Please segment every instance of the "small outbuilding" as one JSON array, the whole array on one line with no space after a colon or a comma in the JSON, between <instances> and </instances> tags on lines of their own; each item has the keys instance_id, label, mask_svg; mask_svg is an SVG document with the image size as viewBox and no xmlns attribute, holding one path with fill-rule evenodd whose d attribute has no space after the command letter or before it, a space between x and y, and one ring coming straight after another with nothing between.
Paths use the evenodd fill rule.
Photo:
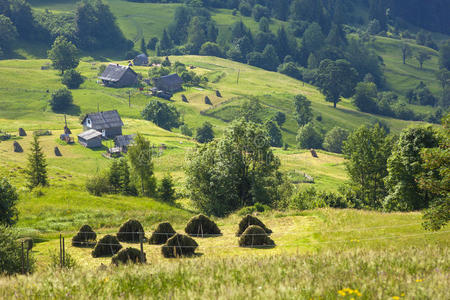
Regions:
<instances>
[{"instance_id":1,"label":"small outbuilding","mask_svg":"<svg viewBox=\"0 0 450 300\"><path fill-rule=\"evenodd\" d=\"M126 135L116 136L114 139L114 141L115 147L119 148L121 152L126 153L128 149L129 145L131 145L133 142L135 137L134 133L133 135Z\"/></svg>"},{"instance_id":2,"label":"small outbuilding","mask_svg":"<svg viewBox=\"0 0 450 300\"><path fill-rule=\"evenodd\" d=\"M87 114L83 119L81 123L85 131L92 129L99 131L104 138L114 138L118 136L122 135L122 128L124 124L117 110L113 110L111 111L107 111Z\"/></svg>"},{"instance_id":3,"label":"small outbuilding","mask_svg":"<svg viewBox=\"0 0 450 300\"><path fill-rule=\"evenodd\" d=\"M160 77L158 78L154 78L153 81L154 86L159 90L166 92L174 93L182 90L182 86L183 82L181 78L177 75L179 74L174 73L169 75Z\"/></svg>"},{"instance_id":4,"label":"small outbuilding","mask_svg":"<svg viewBox=\"0 0 450 300\"><path fill-rule=\"evenodd\" d=\"M149 62L148 58L146 54L143 53L138 55L133 59L133 64L136 66L146 66L150 63Z\"/></svg>"},{"instance_id":5,"label":"small outbuilding","mask_svg":"<svg viewBox=\"0 0 450 300\"><path fill-rule=\"evenodd\" d=\"M138 81L138 77L137 73L128 66L124 66L117 64L109 64L104 71L99 77L100 80L102 80L103 84L108 87L116 87L118 88L123 87L127 87L135 85Z\"/></svg>"},{"instance_id":6,"label":"small outbuilding","mask_svg":"<svg viewBox=\"0 0 450 300\"><path fill-rule=\"evenodd\" d=\"M101 148L102 146L102 135L103 134L98 131L93 129L90 129L78 135L78 142L82 145L87 148Z\"/></svg>"}]
</instances>

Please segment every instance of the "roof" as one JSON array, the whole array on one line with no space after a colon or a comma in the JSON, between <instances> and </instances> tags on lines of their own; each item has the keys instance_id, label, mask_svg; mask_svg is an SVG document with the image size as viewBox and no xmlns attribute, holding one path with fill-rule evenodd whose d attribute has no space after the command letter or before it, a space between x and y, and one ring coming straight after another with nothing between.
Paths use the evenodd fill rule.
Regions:
<instances>
[{"instance_id":1,"label":"roof","mask_svg":"<svg viewBox=\"0 0 450 300\"><path fill-rule=\"evenodd\" d=\"M173 74L172 74L160 77L155 79L158 83L173 84L180 84L180 86L183 82L182 79L178 76L179 75L175 73Z\"/></svg>"},{"instance_id":2,"label":"roof","mask_svg":"<svg viewBox=\"0 0 450 300\"><path fill-rule=\"evenodd\" d=\"M136 75L138 75L128 66L124 66L117 64L109 64L104 71L99 77L99 79L108 81L113 82L118 82L123 77L125 73L129 70Z\"/></svg>"},{"instance_id":3,"label":"roof","mask_svg":"<svg viewBox=\"0 0 450 300\"><path fill-rule=\"evenodd\" d=\"M95 138L103 136L102 135L102 134L96 130L90 129L78 135L78 137L83 139L86 140L90 140Z\"/></svg>"},{"instance_id":4,"label":"roof","mask_svg":"<svg viewBox=\"0 0 450 300\"><path fill-rule=\"evenodd\" d=\"M137 59L143 59L148 60L147 54L146 56L144 53L138 55L134 58Z\"/></svg>"},{"instance_id":5,"label":"roof","mask_svg":"<svg viewBox=\"0 0 450 300\"><path fill-rule=\"evenodd\" d=\"M86 118L90 119L92 124L92 128L97 130L110 128L121 127L124 125L117 110L113 110L111 111L107 111L95 113L87 114L82 121L82 125L85 122Z\"/></svg>"},{"instance_id":6,"label":"roof","mask_svg":"<svg viewBox=\"0 0 450 300\"><path fill-rule=\"evenodd\" d=\"M135 134L131 135L127 135L117 136L114 138L115 145L118 147L128 146L130 144L134 141Z\"/></svg>"}]
</instances>

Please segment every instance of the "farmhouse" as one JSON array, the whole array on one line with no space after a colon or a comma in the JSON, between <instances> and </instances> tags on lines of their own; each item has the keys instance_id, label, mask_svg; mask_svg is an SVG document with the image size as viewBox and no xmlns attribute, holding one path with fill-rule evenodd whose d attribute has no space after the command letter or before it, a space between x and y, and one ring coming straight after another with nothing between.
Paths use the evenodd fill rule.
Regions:
<instances>
[{"instance_id":1,"label":"farmhouse","mask_svg":"<svg viewBox=\"0 0 450 300\"><path fill-rule=\"evenodd\" d=\"M88 114L87 114L81 122L85 131L93 129L101 133L102 138L113 138L122 135L122 131L123 123L117 110L108 111Z\"/></svg>"},{"instance_id":2,"label":"farmhouse","mask_svg":"<svg viewBox=\"0 0 450 300\"><path fill-rule=\"evenodd\" d=\"M94 129L90 129L78 135L78 142L85 147L90 148L98 148L102 147L102 134Z\"/></svg>"},{"instance_id":3,"label":"farmhouse","mask_svg":"<svg viewBox=\"0 0 450 300\"><path fill-rule=\"evenodd\" d=\"M133 59L133 64L136 66L144 66L148 65L149 61L147 55L146 55L143 53L138 55Z\"/></svg>"},{"instance_id":4,"label":"farmhouse","mask_svg":"<svg viewBox=\"0 0 450 300\"><path fill-rule=\"evenodd\" d=\"M128 66L122 66L118 64L109 64L106 68L104 72L99 76L105 86L110 87L119 87L117 88L123 87L132 86L137 83L138 77L136 73Z\"/></svg>"},{"instance_id":5,"label":"farmhouse","mask_svg":"<svg viewBox=\"0 0 450 300\"><path fill-rule=\"evenodd\" d=\"M182 89L182 84L183 82L181 78L175 73L176 74L172 74L165 76L163 76L158 78L154 78L153 81L154 86L159 90L172 93L183 90Z\"/></svg>"},{"instance_id":6,"label":"farmhouse","mask_svg":"<svg viewBox=\"0 0 450 300\"><path fill-rule=\"evenodd\" d=\"M114 139L114 141L115 147L120 149L120 151L126 153L130 144L133 143L135 135L122 135L120 136L116 136Z\"/></svg>"}]
</instances>

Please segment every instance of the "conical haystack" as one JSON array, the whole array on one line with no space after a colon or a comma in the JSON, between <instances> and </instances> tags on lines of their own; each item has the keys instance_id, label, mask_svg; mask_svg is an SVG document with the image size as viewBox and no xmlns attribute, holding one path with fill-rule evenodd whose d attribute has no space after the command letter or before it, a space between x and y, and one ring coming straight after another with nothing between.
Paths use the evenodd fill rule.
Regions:
<instances>
[{"instance_id":1,"label":"conical haystack","mask_svg":"<svg viewBox=\"0 0 450 300\"><path fill-rule=\"evenodd\" d=\"M194 255L195 251L198 246L197 242L189 236L180 234L177 233L173 236L167 240L166 244L162 245L162 252L163 256L167 258L171 258L185 256L190 256Z\"/></svg>"},{"instance_id":2,"label":"conical haystack","mask_svg":"<svg viewBox=\"0 0 450 300\"><path fill-rule=\"evenodd\" d=\"M116 236L108 235L106 235L98 241L93 251L92 250L92 255L94 258L99 257L103 257L112 256L118 252L122 247Z\"/></svg>"},{"instance_id":3,"label":"conical haystack","mask_svg":"<svg viewBox=\"0 0 450 300\"><path fill-rule=\"evenodd\" d=\"M143 227L139 221L131 219L132 220L129 220L121 226L118 233L117 232L117 237L119 241L124 242L136 243L140 241L141 237L144 238L144 231Z\"/></svg>"},{"instance_id":4,"label":"conical haystack","mask_svg":"<svg viewBox=\"0 0 450 300\"><path fill-rule=\"evenodd\" d=\"M123 264L138 263L142 263L146 262L146 256L144 252L143 257L141 257L141 253L138 249L129 247L119 251L119 252L112 257L112 263L116 265Z\"/></svg>"},{"instance_id":5,"label":"conical haystack","mask_svg":"<svg viewBox=\"0 0 450 300\"><path fill-rule=\"evenodd\" d=\"M96 239L97 235L89 225L83 225L80 229L78 233L72 239L72 246L77 247L94 247L96 243Z\"/></svg>"},{"instance_id":6,"label":"conical haystack","mask_svg":"<svg viewBox=\"0 0 450 300\"><path fill-rule=\"evenodd\" d=\"M239 240L239 246L241 247L262 248L267 247L271 247L276 246L274 242L260 226L255 225L251 225L244 231Z\"/></svg>"},{"instance_id":7,"label":"conical haystack","mask_svg":"<svg viewBox=\"0 0 450 300\"><path fill-rule=\"evenodd\" d=\"M169 222L165 222L158 224L158 225L156 229L152 234L152 235L149 240L150 245L151 244L162 244L166 243L169 238L176 234L175 230L173 228Z\"/></svg>"},{"instance_id":8,"label":"conical haystack","mask_svg":"<svg viewBox=\"0 0 450 300\"><path fill-rule=\"evenodd\" d=\"M264 223L257 218L251 215L246 215L240 222L238 231L235 235L239 236L251 225L255 225L259 226L264 229L264 230L267 234L271 234L273 232L268 228L266 227Z\"/></svg>"},{"instance_id":9,"label":"conical haystack","mask_svg":"<svg viewBox=\"0 0 450 300\"><path fill-rule=\"evenodd\" d=\"M200 214L191 218L186 227L185 230L186 233L191 236L202 237L209 237L214 236L221 235L221 232L218 226L214 222L204 215Z\"/></svg>"}]
</instances>

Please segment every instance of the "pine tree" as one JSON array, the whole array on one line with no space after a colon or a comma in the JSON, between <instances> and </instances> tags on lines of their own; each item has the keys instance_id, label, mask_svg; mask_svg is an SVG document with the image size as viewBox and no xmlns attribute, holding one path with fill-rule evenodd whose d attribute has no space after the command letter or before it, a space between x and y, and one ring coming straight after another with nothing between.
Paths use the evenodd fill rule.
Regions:
<instances>
[{"instance_id":1,"label":"pine tree","mask_svg":"<svg viewBox=\"0 0 450 300\"><path fill-rule=\"evenodd\" d=\"M122 193L130 193L130 175L128 163L126 159L124 158L122 158L119 163L120 175L120 185Z\"/></svg>"},{"instance_id":2,"label":"pine tree","mask_svg":"<svg viewBox=\"0 0 450 300\"><path fill-rule=\"evenodd\" d=\"M108 176L109 183L114 193L116 193L120 191L121 189L121 172L120 168L119 163L117 160L113 160L111 165L110 168Z\"/></svg>"},{"instance_id":3,"label":"pine tree","mask_svg":"<svg viewBox=\"0 0 450 300\"><path fill-rule=\"evenodd\" d=\"M143 37L141 40L141 47L140 45L141 52L147 55L147 49L146 45L145 40Z\"/></svg>"},{"instance_id":4,"label":"pine tree","mask_svg":"<svg viewBox=\"0 0 450 300\"><path fill-rule=\"evenodd\" d=\"M38 186L48 186L47 169L46 170L47 165L44 154L40 145L39 141L39 137L35 135L33 138L33 141L31 145L31 152L28 157L28 167L26 171L28 182L28 187L31 189Z\"/></svg>"},{"instance_id":5,"label":"pine tree","mask_svg":"<svg viewBox=\"0 0 450 300\"><path fill-rule=\"evenodd\" d=\"M173 202L175 199L175 193L174 186L172 178L170 174L166 174L162 180L158 188L158 192L160 199L166 202Z\"/></svg>"}]
</instances>

